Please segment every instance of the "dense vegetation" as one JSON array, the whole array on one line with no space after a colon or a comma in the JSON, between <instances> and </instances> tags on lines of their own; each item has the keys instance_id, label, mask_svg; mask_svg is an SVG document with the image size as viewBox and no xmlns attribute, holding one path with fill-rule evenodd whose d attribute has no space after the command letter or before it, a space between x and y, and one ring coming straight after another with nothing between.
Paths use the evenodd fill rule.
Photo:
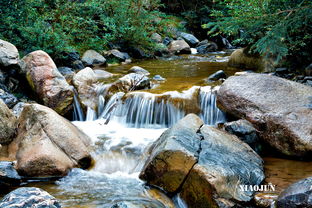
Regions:
<instances>
[{"instance_id":1,"label":"dense vegetation","mask_svg":"<svg viewBox=\"0 0 312 208\"><path fill-rule=\"evenodd\" d=\"M312 62L312 53L311 49L312 41L312 0L225 0L220 1L215 1L218 7L211 14L216 20L204 25L205 28L209 29L209 34L215 35L222 34L236 37L235 43L241 45L249 46L251 52L272 57L278 62L285 58L293 63L304 65Z\"/></svg>"},{"instance_id":2,"label":"dense vegetation","mask_svg":"<svg viewBox=\"0 0 312 208\"><path fill-rule=\"evenodd\" d=\"M161 5L159 1L151 0L47 0L0 0L0 38L10 41L18 47L22 52L27 53L34 50L41 49L56 57L61 51L77 51L82 52L87 49L103 50L107 48L109 43L123 42L128 45L132 45L146 49L151 49L152 43L149 36L156 31L161 34L170 35L170 28L174 26L179 26L177 21L173 17L166 15L158 10Z\"/></svg>"}]
</instances>

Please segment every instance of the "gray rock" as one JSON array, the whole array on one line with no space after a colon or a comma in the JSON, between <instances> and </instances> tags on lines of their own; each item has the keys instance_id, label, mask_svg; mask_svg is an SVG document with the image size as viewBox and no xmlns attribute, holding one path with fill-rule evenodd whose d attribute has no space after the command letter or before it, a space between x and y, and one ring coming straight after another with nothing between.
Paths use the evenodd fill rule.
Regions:
<instances>
[{"instance_id":1,"label":"gray rock","mask_svg":"<svg viewBox=\"0 0 312 208\"><path fill-rule=\"evenodd\" d=\"M122 88L126 88L128 92L129 90L131 91L135 90L146 89L150 88L150 79L146 76L142 74L132 73L130 73L120 78L117 82L121 84L122 86Z\"/></svg>"},{"instance_id":2,"label":"gray rock","mask_svg":"<svg viewBox=\"0 0 312 208\"><path fill-rule=\"evenodd\" d=\"M161 188L168 192L176 192L187 176L189 172L197 161L198 153L200 146L201 139L197 132L203 124L199 117L194 114L189 114L172 127L164 132L156 142L154 142L150 150L151 154L146 162L144 167L140 174L140 178L150 184Z\"/></svg>"},{"instance_id":3,"label":"gray rock","mask_svg":"<svg viewBox=\"0 0 312 208\"><path fill-rule=\"evenodd\" d=\"M120 50L114 49L106 52L105 52L104 56L109 60L117 61L120 62L124 62L128 59L130 59L130 55L129 57L128 53L122 52L118 51Z\"/></svg>"},{"instance_id":4,"label":"gray rock","mask_svg":"<svg viewBox=\"0 0 312 208\"><path fill-rule=\"evenodd\" d=\"M133 66L128 72L130 73L134 73L146 75L147 76L151 74L145 69L141 67L137 66Z\"/></svg>"},{"instance_id":5,"label":"gray rock","mask_svg":"<svg viewBox=\"0 0 312 208\"><path fill-rule=\"evenodd\" d=\"M39 188L29 187L22 187L24 188L19 188L11 192L5 196L4 197L0 202L0 208L28 208L32 207L39 208L61 208L61 206L57 200L55 198L45 191Z\"/></svg>"},{"instance_id":6,"label":"gray rock","mask_svg":"<svg viewBox=\"0 0 312 208\"><path fill-rule=\"evenodd\" d=\"M102 65L106 64L106 60L102 55L97 52L93 50L88 50L83 54L82 58L82 62L83 62L85 66L91 66Z\"/></svg>"},{"instance_id":7,"label":"gray rock","mask_svg":"<svg viewBox=\"0 0 312 208\"><path fill-rule=\"evenodd\" d=\"M207 80L209 82L218 81L220 79L226 79L227 76L223 70L220 70L216 72L209 76Z\"/></svg>"},{"instance_id":8,"label":"gray rock","mask_svg":"<svg viewBox=\"0 0 312 208\"><path fill-rule=\"evenodd\" d=\"M157 34L159 33L154 33L151 35L151 39L155 42L158 43L162 43L162 39L161 35Z\"/></svg>"},{"instance_id":9,"label":"gray rock","mask_svg":"<svg viewBox=\"0 0 312 208\"><path fill-rule=\"evenodd\" d=\"M167 46L174 40L168 37L165 37L163 41L163 43L166 47Z\"/></svg>"},{"instance_id":10,"label":"gray rock","mask_svg":"<svg viewBox=\"0 0 312 208\"><path fill-rule=\"evenodd\" d=\"M5 90L0 89L0 99L4 100L3 101L10 109L13 108L16 103L18 103L18 99L13 95L9 93L4 91Z\"/></svg>"},{"instance_id":11,"label":"gray rock","mask_svg":"<svg viewBox=\"0 0 312 208\"><path fill-rule=\"evenodd\" d=\"M0 144L8 144L12 141L16 134L17 123L16 118L12 113L11 111L4 102L0 98Z\"/></svg>"},{"instance_id":12,"label":"gray rock","mask_svg":"<svg viewBox=\"0 0 312 208\"><path fill-rule=\"evenodd\" d=\"M17 65L19 61L19 54L17 48L12 44L6 41L0 39L0 66L6 67L5 68L13 65Z\"/></svg>"},{"instance_id":13,"label":"gray rock","mask_svg":"<svg viewBox=\"0 0 312 208\"><path fill-rule=\"evenodd\" d=\"M312 88L301 84L274 76L262 74L247 73L243 75L229 77L221 86L218 92L217 97L218 107L224 111L238 118L244 118L250 122L257 130L261 138L283 154L296 157L306 157L311 159L312 147Z\"/></svg>"},{"instance_id":14,"label":"gray rock","mask_svg":"<svg viewBox=\"0 0 312 208\"><path fill-rule=\"evenodd\" d=\"M21 178L15 169L14 166L13 162L4 161L0 161L0 183L1 191L5 188L14 186L18 186L21 182Z\"/></svg>"},{"instance_id":15,"label":"gray rock","mask_svg":"<svg viewBox=\"0 0 312 208\"><path fill-rule=\"evenodd\" d=\"M312 62L310 65L305 68L305 75L308 76L312 76Z\"/></svg>"},{"instance_id":16,"label":"gray rock","mask_svg":"<svg viewBox=\"0 0 312 208\"><path fill-rule=\"evenodd\" d=\"M58 70L65 78L67 82L67 83L71 84L74 76L75 74L74 70L68 67L59 67Z\"/></svg>"},{"instance_id":17,"label":"gray rock","mask_svg":"<svg viewBox=\"0 0 312 208\"><path fill-rule=\"evenodd\" d=\"M97 70L93 70L94 74L95 74L98 81L102 81L109 78L113 77L113 74L104 70L98 69Z\"/></svg>"},{"instance_id":18,"label":"gray rock","mask_svg":"<svg viewBox=\"0 0 312 208\"><path fill-rule=\"evenodd\" d=\"M178 35L181 37L191 46L192 46L192 47L197 45L199 42L199 41L194 35L187 33L182 32Z\"/></svg>"},{"instance_id":19,"label":"gray rock","mask_svg":"<svg viewBox=\"0 0 312 208\"><path fill-rule=\"evenodd\" d=\"M231 204L250 202L253 198L254 191L250 190L242 190L239 186L250 185L260 185L264 179L263 161L249 146L241 141L235 136L234 136L210 126L206 126L201 127L200 132L203 138L201 145L198 162L195 164L182 187L180 195L190 208L205 207L213 207L220 204Z\"/></svg>"},{"instance_id":20,"label":"gray rock","mask_svg":"<svg viewBox=\"0 0 312 208\"><path fill-rule=\"evenodd\" d=\"M176 40L171 42L168 47L169 51L170 52L177 55L180 54L191 54L191 49L189 45L182 39L183 40Z\"/></svg>"},{"instance_id":21,"label":"gray rock","mask_svg":"<svg viewBox=\"0 0 312 208\"><path fill-rule=\"evenodd\" d=\"M297 182L291 185L285 190L280 194L277 200L276 205L278 208L307 208L312 207L312 177L311 177L304 179Z\"/></svg>"},{"instance_id":22,"label":"gray rock","mask_svg":"<svg viewBox=\"0 0 312 208\"><path fill-rule=\"evenodd\" d=\"M208 42L208 40L206 44L205 42L205 44L201 42L199 45L199 46L196 47L198 55L199 54L206 54L210 52L214 52L218 50L218 48L217 44L211 41Z\"/></svg>"},{"instance_id":23,"label":"gray rock","mask_svg":"<svg viewBox=\"0 0 312 208\"><path fill-rule=\"evenodd\" d=\"M19 118L20 114L21 114L26 103L22 102L18 102L13 108L12 111L16 118Z\"/></svg>"},{"instance_id":24,"label":"gray rock","mask_svg":"<svg viewBox=\"0 0 312 208\"><path fill-rule=\"evenodd\" d=\"M225 130L230 133L235 135L239 138L244 142L246 143L253 149L258 153L261 151L261 146L257 132L257 130L253 127L251 123L246 120L243 119L235 121L225 123L224 126Z\"/></svg>"},{"instance_id":25,"label":"gray rock","mask_svg":"<svg viewBox=\"0 0 312 208\"><path fill-rule=\"evenodd\" d=\"M155 75L153 78L153 80L158 81L165 81L166 79L159 75Z\"/></svg>"}]
</instances>

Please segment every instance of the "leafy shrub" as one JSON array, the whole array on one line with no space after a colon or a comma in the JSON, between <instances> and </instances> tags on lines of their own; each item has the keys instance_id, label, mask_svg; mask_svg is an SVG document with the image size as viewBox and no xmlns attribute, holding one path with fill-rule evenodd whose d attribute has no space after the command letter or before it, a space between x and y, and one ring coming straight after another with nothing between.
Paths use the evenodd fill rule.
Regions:
<instances>
[{"instance_id":1,"label":"leafy shrub","mask_svg":"<svg viewBox=\"0 0 312 208\"><path fill-rule=\"evenodd\" d=\"M39 49L44 50L55 57L59 56L64 51L78 51L81 53L90 48L101 51L107 49L110 42L118 42L121 40L126 43L147 50L153 50L154 43L150 39L150 35L154 32L162 33L162 35L169 35L167 28L171 25L175 25L177 20L157 10L161 5L158 0L22 0L0 0L0 38L11 42L16 45L23 54Z\"/></svg>"},{"instance_id":2,"label":"leafy shrub","mask_svg":"<svg viewBox=\"0 0 312 208\"><path fill-rule=\"evenodd\" d=\"M236 37L235 43L250 47L251 52L267 56L274 57L277 62L281 61L285 57L298 63L303 63L307 64L312 62L312 53L309 47L312 45L312 0L260 0L224 0L217 3L219 8L212 11L212 16L217 19L202 26L209 29L209 34L216 35L221 34Z\"/></svg>"}]
</instances>

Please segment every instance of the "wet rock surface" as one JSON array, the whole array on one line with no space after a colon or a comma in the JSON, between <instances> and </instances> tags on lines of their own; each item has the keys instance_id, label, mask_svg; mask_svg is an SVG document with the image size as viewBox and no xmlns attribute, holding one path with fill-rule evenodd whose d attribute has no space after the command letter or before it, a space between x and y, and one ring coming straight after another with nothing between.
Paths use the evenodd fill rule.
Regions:
<instances>
[{"instance_id":1,"label":"wet rock surface","mask_svg":"<svg viewBox=\"0 0 312 208\"><path fill-rule=\"evenodd\" d=\"M88 168L91 162L91 157L89 153L90 138L83 133L67 120L52 110L44 106L36 104L29 104L25 106L19 120L18 137L10 144L11 150L16 152L17 170L21 176L38 177L61 176L66 175L70 169L75 167Z\"/></svg>"},{"instance_id":2,"label":"wet rock surface","mask_svg":"<svg viewBox=\"0 0 312 208\"><path fill-rule=\"evenodd\" d=\"M145 69L141 67L137 66L133 66L133 68L132 66L128 72L133 73L142 74L147 76L151 74Z\"/></svg>"},{"instance_id":3,"label":"wet rock surface","mask_svg":"<svg viewBox=\"0 0 312 208\"><path fill-rule=\"evenodd\" d=\"M248 144L253 149L258 153L261 151L261 146L257 131L252 125L251 123L246 120L242 119L239 120L225 123L224 126L225 130L230 133L235 135L244 142Z\"/></svg>"},{"instance_id":4,"label":"wet rock surface","mask_svg":"<svg viewBox=\"0 0 312 208\"><path fill-rule=\"evenodd\" d=\"M280 194L277 200L276 205L278 208L295 208L312 207L312 177L310 177L299 181L295 183L290 186Z\"/></svg>"},{"instance_id":5,"label":"wet rock surface","mask_svg":"<svg viewBox=\"0 0 312 208\"><path fill-rule=\"evenodd\" d=\"M15 169L14 166L13 162L4 161L0 161L0 185L1 189L0 192L4 190L5 188L14 186L18 186L21 182L21 178Z\"/></svg>"},{"instance_id":6,"label":"wet rock surface","mask_svg":"<svg viewBox=\"0 0 312 208\"><path fill-rule=\"evenodd\" d=\"M39 99L44 105L49 107L59 113L63 115L71 109L71 105L73 101L73 95L74 95L72 87L70 87L63 75L58 71L55 64L48 54L43 51L34 51L23 58L21 63L22 69L22 73L24 73L30 86L37 95Z\"/></svg>"},{"instance_id":7,"label":"wet rock surface","mask_svg":"<svg viewBox=\"0 0 312 208\"><path fill-rule=\"evenodd\" d=\"M147 181L147 183L161 188L168 192L176 192L180 187L187 176L190 170L197 161L199 147L201 139L197 132L203 123L195 114L190 114L181 120L171 128L165 131L161 136L153 145L150 150L151 154L144 167L140 175L140 179Z\"/></svg>"},{"instance_id":8,"label":"wet rock surface","mask_svg":"<svg viewBox=\"0 0 312 208\"><path fill-rule=\"evenodd\" d=\"M14 95L4 91L5 90L0 89L0 99L2 99L5 104L10 108L13 108L16 103L17 105L18 100Z\"/></svg>"},{"instance_id":9,"label":"wet rock surface","mask_svg":"<svg viewBox=\"0 0 312 208\"><path fill-rule=\"evenodd\" d=\"M61 206L57 200L47 192L39 188L29 187L22 187L24 188L19 188L11 192L4 197L0 202L0 208L27 208L31 207L42 208L61 208Z\"/></svg>"},{"instance_id":10,"label":"wet rock surface","mask_svg":"<svg viewBox=\"0 0 312 208\"><path fill-rule=\"evenodd\" d=\"M207 78L207 82L219 81L217 80L221 79L225 79L227 76L223 70L220 70L216 72L211 75Z\"/></svg>"},{"instance_id":11,"label":"wet rock surface","mask_svg":"<svg viewBox=\"0 0 312 208\"><path fill-rule=\"evenodd\" d=\"M196 46L199 42L199 40L193 35L188 33L182 32L178 35L181 37L191 46L193 47Z\"/></svg>"},{"instance_id":12,"label":"wet rock surface","mask_svg":"<svg viewBox=\"0 0 312 208\"><path fill-rule=\"evenodd\" d=\"M250 190L241 190L240 186L249 185L260 185L264 178L263 163L261 158L247 145L234 136L210 126L204 126L199 130L203 137L201 144L201 149L199 155L198 161L194 166L182 187L181 196L190 207L213 207L221 203L231 204L237 202L248 202L252 200L254 191Z\"/></svg>"},{"instance_id":13,"label":"wet rock surface","mask_svg":"<svg viewBox=\"0 0 312 208\"><path fill-rule=\"evenodd\" d=\"M224 111L238 118L244 118L250 122L258 131L261 138L283 154L296 157L310 157L312 152L312 88L295 82L269 75L248 73L240 76L233 76L229 78L222 84L217 96L218 106Z\"/></svg>"},{"instance_id":14,"label":"wet rock surface","mask_svg":"<svg viewBox=\"0 0 312 208\"><path fill-rule=\"evenodd\" d=\"M189 207L216 207L232 205L252 201L254 190L241 190L239 185L258 185L264 180L263 164L262 160L248 145L241 141L235 136L212 127L203 125L202 121L195 114L189 114L175 125L171 128L164 132L162 136L154 143L150 149L151 154L144 167L140 175L141 179L146 181L148 184L159 187L170 193L175 193L180 192L181 197Z\"/></svg>"}]
</instances>

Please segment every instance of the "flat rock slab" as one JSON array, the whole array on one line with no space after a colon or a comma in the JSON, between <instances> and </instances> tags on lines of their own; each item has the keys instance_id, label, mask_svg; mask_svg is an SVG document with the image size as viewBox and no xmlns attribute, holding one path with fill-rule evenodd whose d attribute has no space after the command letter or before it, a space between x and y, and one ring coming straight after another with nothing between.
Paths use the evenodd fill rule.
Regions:
<instances>
[{"instance_id":1,"label":"flat rock slab","mask_svg":"<svg viewBox=\"0 0 312 208\"><path fill-rule=\"evenodd\" d=\"M233 76L227 79L221 86L217 96L218 107L224 111L238 118L244 118L253 124L253 125L259 132L261 138L283 154L290 156L311 158L312 152L312 88L295 82L273 76L262 74L249 73L239 76Z\"/></svg>"}]
</instances>

